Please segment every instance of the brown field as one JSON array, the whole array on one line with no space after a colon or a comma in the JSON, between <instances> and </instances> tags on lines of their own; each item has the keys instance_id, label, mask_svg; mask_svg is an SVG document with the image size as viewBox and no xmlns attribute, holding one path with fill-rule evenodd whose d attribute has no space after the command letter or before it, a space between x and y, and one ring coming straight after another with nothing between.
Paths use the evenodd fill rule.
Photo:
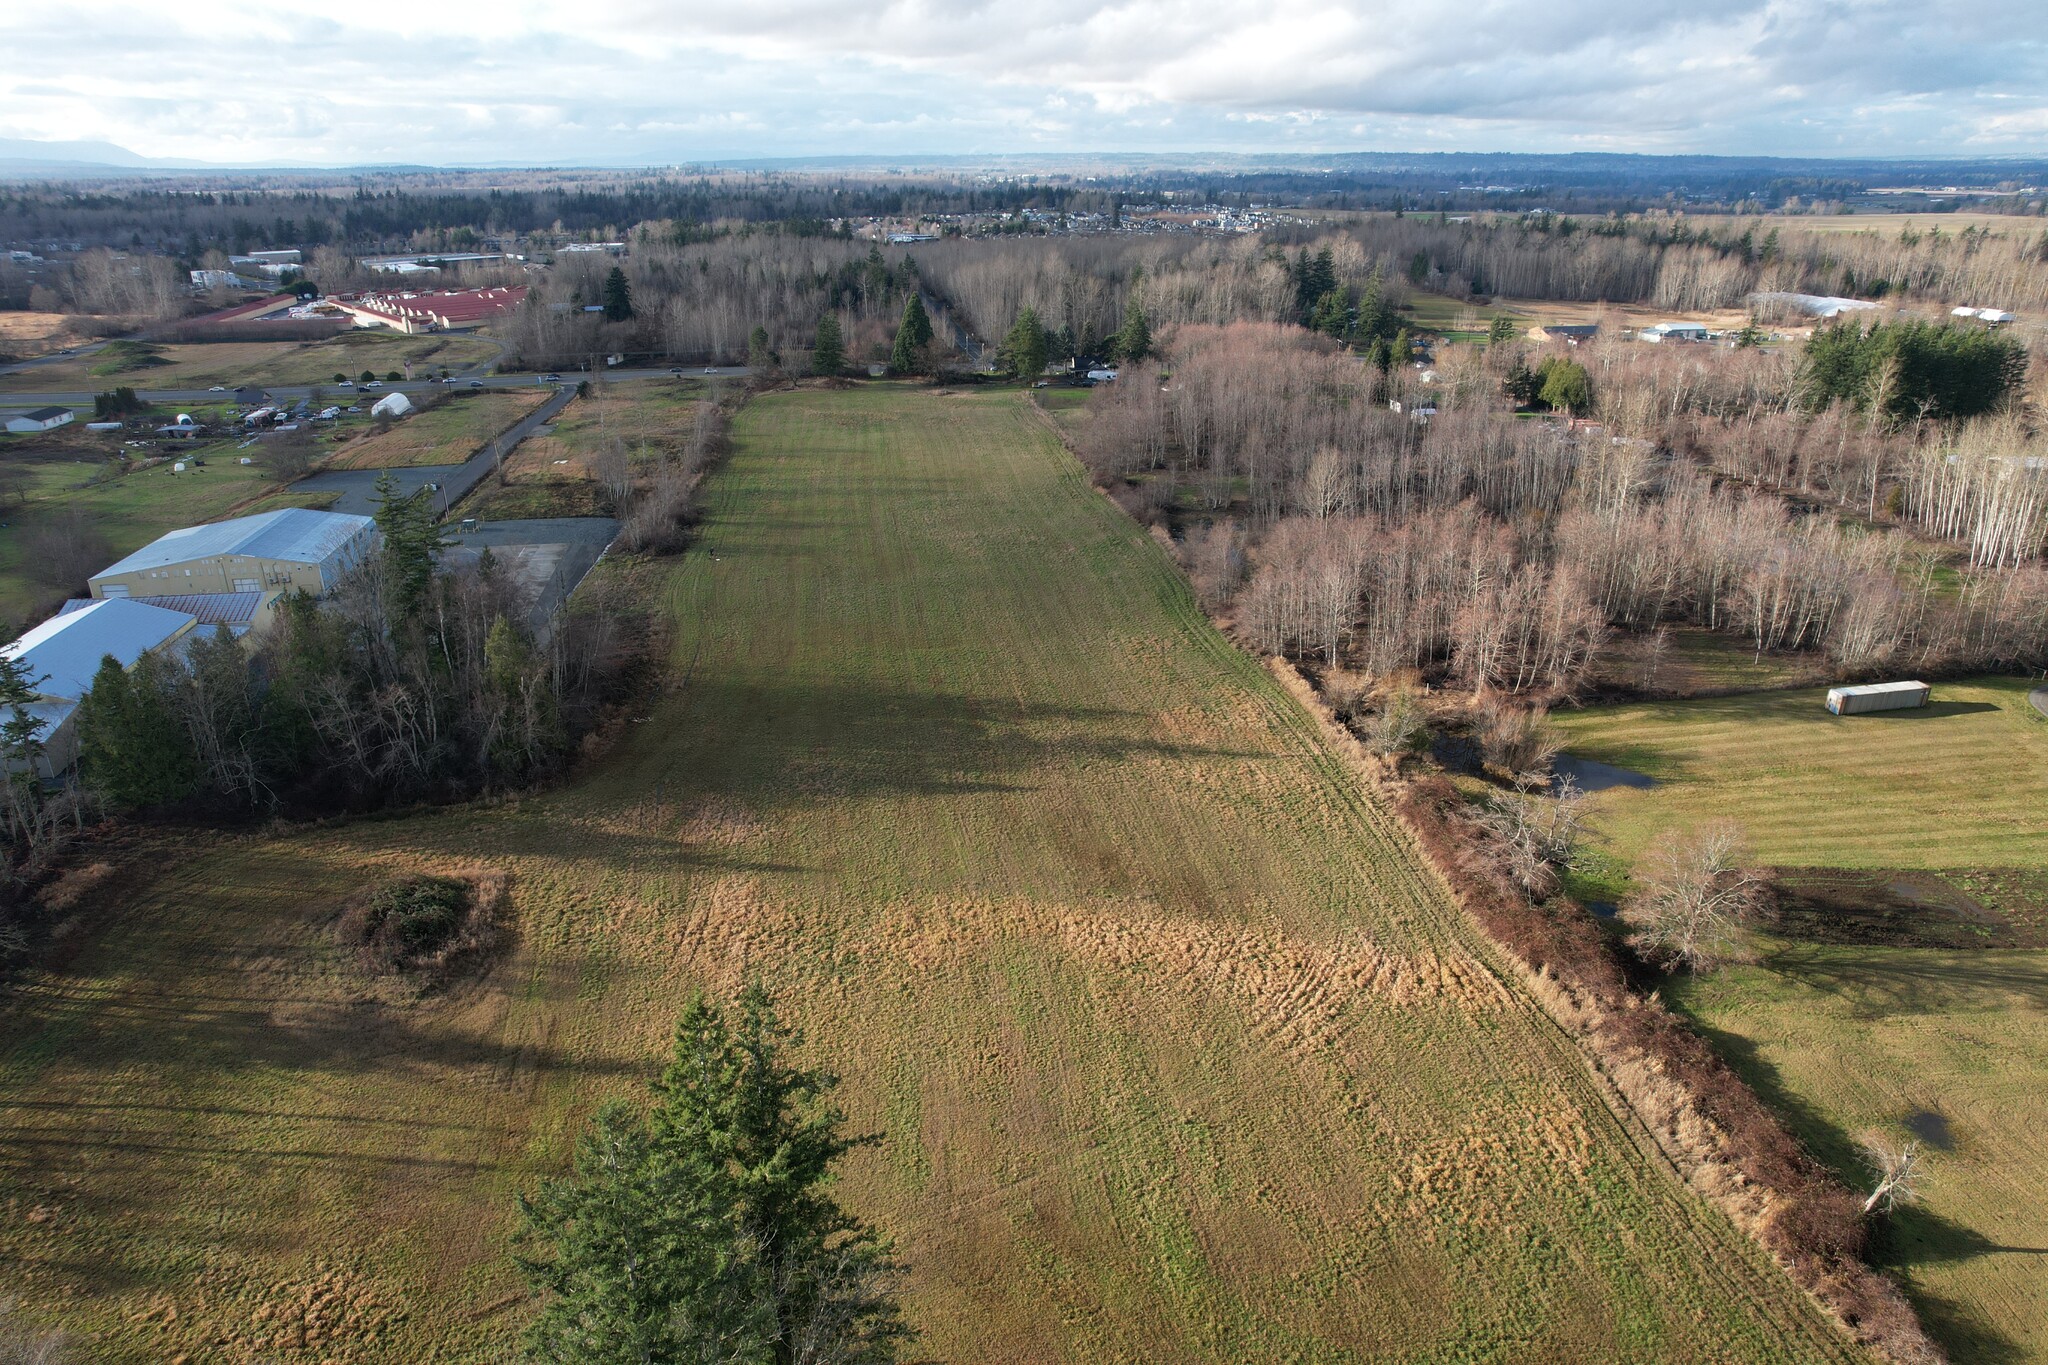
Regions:
<instances>
[{"instance_id":1,"label":"brown field","mask_svg":"<svg viewBox=\"0 0 2048 1365\"><path fill-rule=\"evenodd\" d=\"M392 423L385 431L372 431L343 445L327 458L326 467L334 469L365 469L462 463L496 435L504 432L552 396L553 390L520 388L448 394L442 401Z\"/></svg>"}]
</instances>

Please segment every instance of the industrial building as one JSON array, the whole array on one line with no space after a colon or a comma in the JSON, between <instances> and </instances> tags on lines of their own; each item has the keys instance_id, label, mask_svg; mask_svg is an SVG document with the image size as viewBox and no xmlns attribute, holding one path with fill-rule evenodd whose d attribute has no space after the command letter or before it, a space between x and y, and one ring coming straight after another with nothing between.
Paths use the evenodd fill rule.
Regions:
<instances>
[{"instance_id":1,"label":"industrial building","mask_svg":"<svg viewBox=\"0 0 2048 1365\"><path fill-rule=\"evenodd\" d=\"M141 601L93 601L76 610L55 615L0 649L0 656L21 661L38 699L22 709L31 719L43 722L37 736L45 751L40 775L49 776L67 769L78 755L75 716L80 701L91 691L93 680L104 659L111 656L126 668L144 655L181 639L198 624L194 615Z\"/></svg>"},{"instance_id":2,"label":"industrial building","mask_svg":"<svg viewBox=\"0 0 2048 1365\"><path fill-rule=\"evenodd\" d=\"M93 598L151 598L190 594L305 591L317 595L327 592L374 551L378 535L372 518L302 509L281 510L172 531L89 579Z\"/></svg>"}]
</instances>

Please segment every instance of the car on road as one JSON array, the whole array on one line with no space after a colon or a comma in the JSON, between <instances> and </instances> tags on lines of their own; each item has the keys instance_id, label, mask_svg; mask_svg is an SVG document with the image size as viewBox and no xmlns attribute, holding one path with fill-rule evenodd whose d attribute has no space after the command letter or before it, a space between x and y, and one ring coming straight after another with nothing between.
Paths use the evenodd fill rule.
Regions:
<instances>
[{"instance_id":1,"label":"car on road","mask_svg":"<svg viewBox=\"0 0 2048 1365\"><path fill-rule=\"evenodd\" d=\"M550 382L561 382L561 375L558 373L548 373L540 378L537 382L545 383Z\"/></svg>"},{"instance_id":2,"label":"car on road","mask_svg":"<svg viewBox=\"0 0 2048 1365\"><path fill-rule=\"evenodd\" d=\"M684 372L681 366L671 367L668 373L674 377L681 377Z\"/></svg>"},{"instance_id":3,"label":"car on road","mask_svg":"<svg viewBox=\"0 0 2048 1365\"><path fill-rule=\"evenodd\" d=\"M707 375L715 375L717 372L715 367L706 367L703 372Z\"/></svg>"},{"instance_id":4,"label":"car on road","mask_svg":"<svg viewBox=\"0 0 2048 1365\"><path fill-rule=\"evenodd\" d=\"M368 389L374 389L383 387L383 381L376 380L372 380L363 384L362 387Z\"/></svg>"},{"instance_id":5,"label":"car on road","mask_svg":"<svg viewBox=\"0 0 2048 1365\"><path fill-rule=\"evenodd\" d=\"M480 389L484 387L483 383L479 380L469 380L468 387L472 389Z\"/></svg>"},{"instance_id":6,"label":"car on road","mask_svg":"<svg viewBox=\"0 0 2048 1365\"><path fill-rule=\"evenodd\" d=\"M214 385L209 387L208 392L217 393L227 391L226 386L222 385Z\"/></svg>"}]
</instances>

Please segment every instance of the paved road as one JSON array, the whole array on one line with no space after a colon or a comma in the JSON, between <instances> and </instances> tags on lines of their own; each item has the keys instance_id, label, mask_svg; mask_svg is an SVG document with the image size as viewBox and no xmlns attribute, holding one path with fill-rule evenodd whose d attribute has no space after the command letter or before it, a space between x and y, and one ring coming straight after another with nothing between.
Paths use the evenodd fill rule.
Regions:
<instances>
[{"instance_id":1,"label":"paved road","mask_svg":"<svg viewBox=\"0 0 2048 1365\"><path fill-rule=\"evenodd\" d=\"M465 462L458 465L432 465L360 470L335 470L313 474L292 485L292 492L340 490L341 496L330 510L357 515L372 515L376 507L376 486L382 476L390 474L399 493L409 495L430 484L436 488L434 506L437 514L445 514L449 508L491 472L496 462L493 448L500 448L507 457L528 435L557 416L575 396L574 386L564 385L548 400L495 440L484 444Z\"/></svg>"},{"instance_id":2,"label":"paved road","mask_svg":"<svg viewBox=\"0 0 2048 1365\"><path fill-rule=\"evenodd\" d=\"M2048 685L2032 689L2029 694L2029 701L2035 708L2045 716L2048 716Z\"/></svg>"},{"instance_id":3,"label":"paved road","mask_svg":"<svg viewBox=\"0 0 2048 1365\"><path fill-rule=\"evenodd\" d=\"M295 400L309 396L315 386L329 399L354 395L370 402L390 391L429 392L441 386L423 380L386 383L375 389L345 390L336 385L302 386L263 386L270 398ZM92 403L94 393L82 391L39 391L35 392L0 392L0 408L22 408L57 405L78 407ZM552 382L573 386L582 377L579 372L563 372L558 381L548 381L544 376L488 374L455 382L445 387L463 389L472 386L495 389L527 387ZM191 404L232 400L232 392L211 390L143 389L137 395L148 403ZM672 377L670 368L622 368L605 372L606 381L632 381ZM683 368L683 377L745 378L751 371L744 367Z\"/></svg>"}]
</instances>

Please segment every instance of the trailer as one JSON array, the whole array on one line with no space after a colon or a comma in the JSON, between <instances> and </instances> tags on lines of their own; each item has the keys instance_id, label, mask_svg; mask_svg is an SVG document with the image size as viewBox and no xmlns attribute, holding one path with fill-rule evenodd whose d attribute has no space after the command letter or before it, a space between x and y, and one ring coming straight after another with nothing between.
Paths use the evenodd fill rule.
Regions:
<instances>
[{"instance_id":1,"label":"trailer","mask_svg":"<svg viewBox=\"0 0 2048 1365\"><path fill-rule=\"evenodd\" d=\"M1928 704L1931 694L1931 686L1919 681L1899 681L1886 683L1831 688L1827 694L1826 707L1829 712L1838 716L1923 707Z\"/></svg>"}]
</instances>

